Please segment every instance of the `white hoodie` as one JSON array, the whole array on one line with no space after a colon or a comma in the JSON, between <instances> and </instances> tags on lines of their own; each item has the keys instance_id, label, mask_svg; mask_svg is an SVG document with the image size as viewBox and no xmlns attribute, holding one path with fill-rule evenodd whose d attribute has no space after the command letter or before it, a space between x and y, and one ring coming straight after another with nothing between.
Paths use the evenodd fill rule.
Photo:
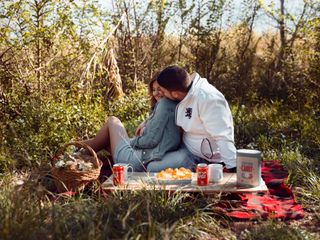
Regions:
<instances>
[{"instance_id":1,"label":"white hoodie","mask_svg":"<svg viewBox=\"0 0 320 240\"><path fill-rule=\"evenodd\" d=\"M176 112L176 124L184 129L183 140L187 148L195 155L212 162L224 162L227 168L232 168L236 166L236 149L234 145L234 132L232 115L228 104L222 93L220 92L204 78L201 77L196 73L189 77L193 78L193 83L188 93L182 101L177 105ZM212 148L216 145L219 149L221 157L217 157L217 155L207 154L205 153L210 152L209 141Z\"/></svg>"}]
</instances>

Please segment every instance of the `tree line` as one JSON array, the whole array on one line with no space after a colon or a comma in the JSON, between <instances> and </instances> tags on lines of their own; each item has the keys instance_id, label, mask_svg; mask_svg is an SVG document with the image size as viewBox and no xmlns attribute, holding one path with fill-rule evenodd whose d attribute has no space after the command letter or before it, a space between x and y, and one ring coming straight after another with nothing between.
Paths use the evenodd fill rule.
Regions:
<instances>
[{"instance_id":1,"label":"tree line","mask_svg":"<svg viewBox=\"0 0 320 240\"><path fill-rule=\"evenodd\" d=\"M11 126L11 133L25 127L27 123L17 122L23 114L30 112L28 128L39 129L45 116L40 120L33 115L42 116L44 106L49 102L72 102L87 101L87 104L101 101L105 108L113 108L109 103L121 96L127 95L140 89L142 83L146 83L156 71L168 65L177 64L185 68L190 72L196 71L224 93L228 100L236 106L236 117L244 105L254 105L264 102L280 101L290 109L313 114L314 118L319 118L320 40L320 4L317 0L301 1L299 7L292 10L290 1L280 0L271 1L269 5L262 0L246 0L242 1L230 0L166 0L143 1L123 0L111 1L112 7L107 10L102 8L96 0L65 1L61 0L0 0L0 117L3 140L8 134L6 128ZM269 31L260 32L258 23L262 18L271 22Z\"/></svg>"}]
</instances>

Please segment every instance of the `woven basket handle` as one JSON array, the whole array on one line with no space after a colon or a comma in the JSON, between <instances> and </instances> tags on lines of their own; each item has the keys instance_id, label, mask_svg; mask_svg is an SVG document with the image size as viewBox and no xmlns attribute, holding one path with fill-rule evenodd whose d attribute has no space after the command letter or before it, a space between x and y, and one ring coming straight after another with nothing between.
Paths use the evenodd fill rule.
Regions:
<instances>
[{"instance_id":1,"label":"woven basket handle","mask_svg":"<svg viewBox=\"0 0 320 240\"><path fill-rule=\"evenodd\" d=\"M88 145L84 143L78 142L71 142L64 145L57 151L55 155L51 160L52 167L53 165L54 167L54 162L57 158L59 156L63 153L68 146L72 146L72 145L77 147L81 147L87 150L91 153L94 158L93 165L94 163L95 168L101 167L100 166L99 160L95 151Z\"/></svg>"}]
</instances>

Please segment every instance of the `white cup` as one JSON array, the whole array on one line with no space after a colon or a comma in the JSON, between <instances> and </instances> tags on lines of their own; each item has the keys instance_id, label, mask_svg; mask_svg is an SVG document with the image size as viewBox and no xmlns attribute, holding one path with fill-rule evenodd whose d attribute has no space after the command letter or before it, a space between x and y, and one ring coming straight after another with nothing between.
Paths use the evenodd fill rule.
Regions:
<instances>
[{"instance_id":1,"label":"white cup","mask_svg":"<svg viewBox=\"0 0 320 240\"><path fill-rule=\"evenodd\" d=\"M209 178L209 182L220 182L223 178L223 166L220 164L209 164L208 166Z\"/></svg>"},{"instance_id":2,"label":"white cup","mask_svg":"<svg viewBox=\"0 0 320 240\"><path fill-rule=\"evenodd\" d=\"M131 175L132 175L133 171L133 167L128 164L124 163L118 163L113 165L114 166L123 166L124 168L124 179L126 182ZM131 169L130 171L128 170Z\"/></svg>"}]
</instances>

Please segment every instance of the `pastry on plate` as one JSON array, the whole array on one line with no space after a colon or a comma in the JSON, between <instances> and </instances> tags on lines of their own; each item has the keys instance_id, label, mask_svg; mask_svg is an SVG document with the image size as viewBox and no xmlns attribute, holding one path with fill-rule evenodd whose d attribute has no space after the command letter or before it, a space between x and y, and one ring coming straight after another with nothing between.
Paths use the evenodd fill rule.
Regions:
<instances>
[{"instance_id":1,"label":"pastry on plate","mask_svg":"<svg viewBox=\"0 0 320 240\"><path fill-rule=\"evenodd\" d=\"M156 177L161 180L181 180L190 179L192 178L192 174L191 170L187 169L182 167L183 168L176 168L174 169L170 168L163 170L160 172L156 174Z\"/></svg>"}]
</instances>

